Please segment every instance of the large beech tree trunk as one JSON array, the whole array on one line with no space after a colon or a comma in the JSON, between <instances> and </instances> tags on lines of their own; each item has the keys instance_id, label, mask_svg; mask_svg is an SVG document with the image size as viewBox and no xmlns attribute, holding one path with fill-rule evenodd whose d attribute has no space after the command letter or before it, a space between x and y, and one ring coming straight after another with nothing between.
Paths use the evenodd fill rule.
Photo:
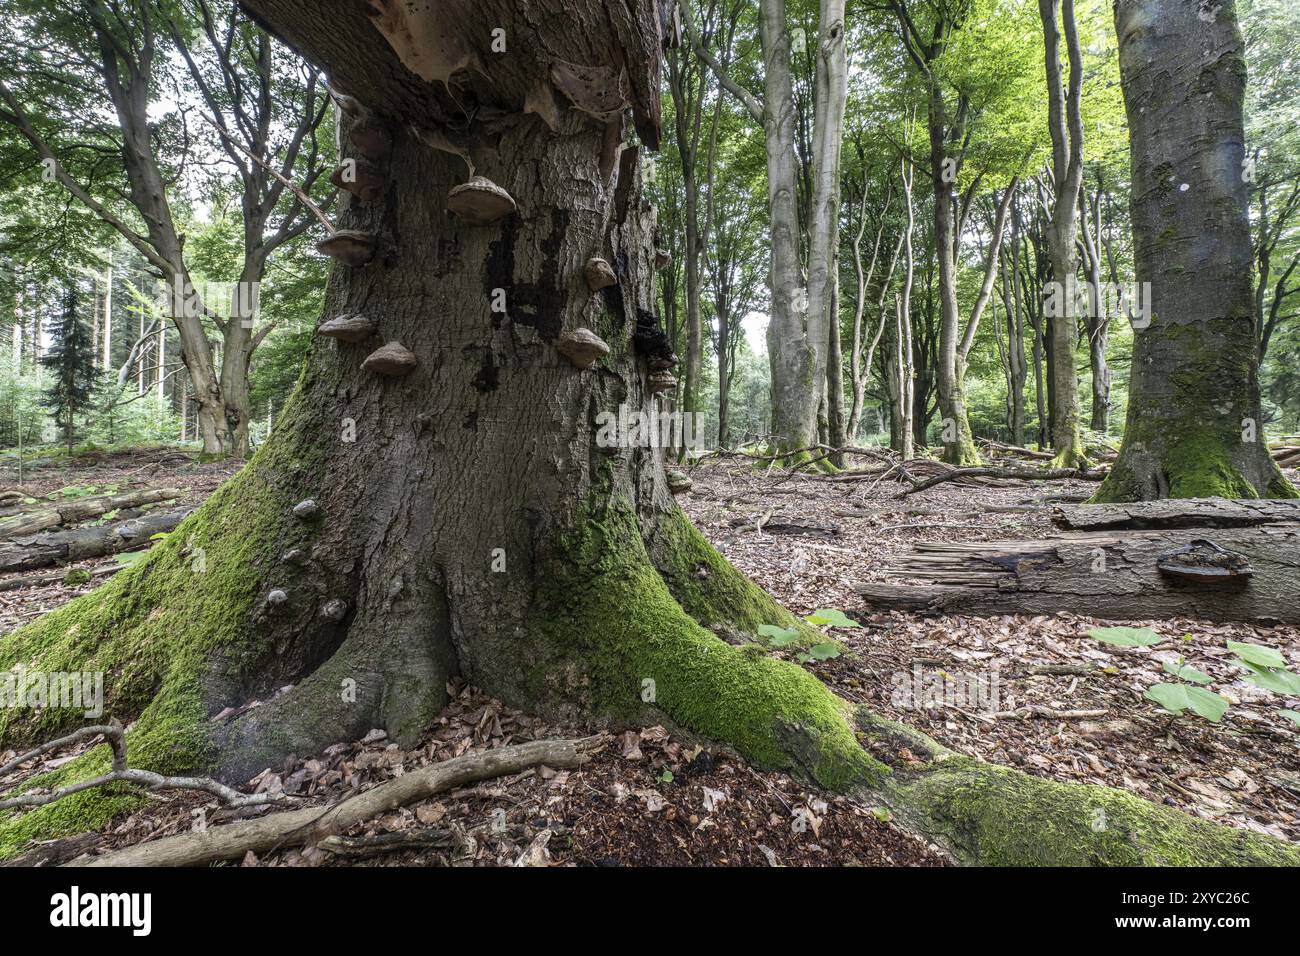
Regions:
<instances>
[{"instance_id":1,"label":"large beech tree trunk","mask_svg":"<svg viewBox=\"0 0 1300 956\"><path fill-rule=\"evenodd\" d=\"M332 84L390 124L389 188L374 202L344 208L340 225L379 236L378 256L364 268L335 267L324 317L360 312L377 323L370 339L350 344L320 339L276 432L251 463L150 554L103 587L0 641L0 669L20 662L46 670L104 670L107 715L138 719L127 740L132 764L162 771L204 767L230 781L379 726L410 743L444 702L452 674L540 714L634 725L657 721L732 745L754 762L795 772L833 790L872 790L916 827L933 829L959 860L1071 862L1300 862L1300 851L1283 842L1210 824L1114 791L1059 784L947 754L899 726L857 715L803 668L719 639L754 633L761 623L805 628L719 557L671 501L658 449L600 447L596 417L604 411L647 408L647 360L667 348L653 330L653 209L641 199L635 150L618 151L604 126L623 117L602 95L625 90L644 143L657 143L658 11L648 0L464 0L420 7L385 3L379 22L397 54L353 5L325 16L310 0L249 0L249 6L306 55L330 67ZM87 790L19 817L0 817L0 857L20 851L33 836L104 824L131 803L124 795ZM466 177L463 160L427 145L458 129L477 169L513 195L518 211L488 226L468 226L444 212L449 191ZM49 735L68 714L0 708L0 742ZM555 350L560 334L587 326L611 346L610 354L582 372ZM361 364L380 345L400 341L417 363L404 378L381 378ZM859 744L858 732L892 755L903 736L921 757L895 775ZM620 282L598 295L587 291L583 265L595 254L615 264ZM104 747L58 769L64 780L96 772L106 759ZM1088 809L1104 803L1115 834L1091 830ZM345 120L344 142L373 131L364 113ZM489 53L496 28L504 30L509 54ZM504 289L506 312L491 310Z\"/></svg>"},{"instance_id":2,"label":"large beech tree trunk","mask_svg":"<svg viewBox=\"0 0 1300 956\"><path fill-rule=\"evenodd\" d=\"M1121 73L1131 139L1132 213L1137 281L1150 284L1150 325L1135 330L1132 376L1124 440L1119 457L1097 498L1106 502L1206 496L1241 497L1293 497L1296 493L1271 461L1263 432L1254 328L1247 184L1244 179L1243 102L1246 70L1234 2L1217 5L1214 16L1199 15L1196 5L1170 0L1119 0L1114 7Z\"/></svg>"}]
</instances>

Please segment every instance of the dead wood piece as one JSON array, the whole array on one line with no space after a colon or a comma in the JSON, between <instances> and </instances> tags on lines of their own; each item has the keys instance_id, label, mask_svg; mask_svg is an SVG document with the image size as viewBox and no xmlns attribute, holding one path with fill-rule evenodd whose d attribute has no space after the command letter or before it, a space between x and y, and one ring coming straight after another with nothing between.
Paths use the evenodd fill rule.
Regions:
<instances>
[{"instance_id":1,"label":"dead wood piece","mask_svg":"<svg viewBox=\"0 0 1300 956\"><path fill-rule=\"evenodd\" d=\"M1216 498L1196 498L1192 499L1171 499L1123 504L1089 504L1057 505L1051 509L1051 519L1056 526L1066 529L1084 531L1114 530L1123 528L1142 529L1217 528L1244 527L1263 525L1300 524L1300 500L1282 499L1235 500Z\"/></svg>"},{"instance_id":2,"label":"dead wood piece","mask_svg":"<svg viewBox=\"0 0 1300 956\"><path fill-rule=\"evenodd\" d=\"M587 755L604 744L606 737L598 736L573 740L543 740L469 754L409 772L332 806L304 808L161 839L97 857L80 859L69 866L199 866L220 860L242 858L249 850L259 854L275 848L298 846L319 841L393 809L472 782L493 778L542 764L559 770L580 767Z\"/></svg>"},{"instance_id":3,"label":"dead wood piece","mask_svg":"<svg viewBox=\"0 0 1300 956\"><path fill-rule=\"evenodd\" d=\"M13 538L24 535L32 534L65 524L73 524L111 512L175 499L181 496L182 490L175 488L159 488L105 495L93 496L65 502L51 503L39 510L27 512L0 521L0 538Z\"/></svg>"},{"instance_id":4,"label":"dead wood piece","mask_svg":"<svg viewBox=\"0 0 1300 956\"><path fill-rule=\"evenodd\" d=\"M1104 709L1058 709L1043 705L1028 705L1009 711L999 712L992 715L996 719L1017 719L1024 720L1034 718L1042 718L1062 720L1084 720L1101 718L1107 715L1108 711Z\"/></svg>"},{"instance_id":5,"label":"dead wood piece","mask_svg":"<svg viewBox=\"0 0 1300 956\"><path fill-rule=\"evenodd\" d=\"M69 572L62 570L40 574L24 575L10 578L0 581L0 592L15 590L28 587L44 586L64 582ZM92 579L112 575L123 569L123 566L113 564L89 570Z\"/></svg>"},{"instance_id":6,"label":"dead wood piece","mask_svg":"<svg viewBox=\"0 0 1300 956\"><path fill-rule=\"evenodd\" d=\"M124 522L104 526L55 531L0 543L0 572L30 570L55 564L67 563L147 547L154 536L172 531L193 509L163 513L150 512ZM8 582L0 582L0 590L8 590Z\"/></svg>"},{"instance_id":7,"label":"dead wood piece","mask_svg":"<svg viewBox=\"0 0 1300 956\"><path fill-rule=\"evenodd\" d=\"M1162 555L1204 539L1195 530L1097 532L1026 541L961 542L918 542L909 553L893 557L887 580L862 585L859 592L874 608L982 615L1070 613L1110 620L1142 620L1166 617L1264 624L1300 623L1300 561L1300 526L1264 526L1219 530L1213 545L1236 555L1254 571L1245 586L1206 587L1202 578L1190 581L1161 570Z\"/></svg>"},{"instance_id":8,"label":"dead wood piece","mask_svg":"<svg viewBox=\"0 0 1300 956\"><path fill-rule=\"evenodd\" d=\"M436 849L444 849L464 846L468 841L462 827L451 827L389 832L361 837L327 836L317 844L318 848L344 858L355 859L372 857L395 851Z\"/></svg>"},{"instance_id":9,"label":"dead wood piece","mask_svg":"<svg viewBox=\"0 0 1300 956\"><path fill-rule=\"evenodd\" d=\"M1085 480L1090 481L1103 481L1108 471L1104 469L1016 468L969 467L965 468L954 468L915 483L911 488L902 492L901 496L911 495L928 489L944 482L967 479L998 479L1023 481Z\"/></svg>"},{"instance_id":10,"label":"dead wood piece","mask_svg":"<svg viewBox=\"0 0 1300 956\"><path fill-rule=\"evenodd\" d=\"M10 760L0 770L0 777L24 763L57 749L102 735L113 751L112 769L108 773L45 793L26 792L0 800L0 811L44 806L80 792L116 782L135 783L152 790L165 789L194 789L208 792L223 800L228 806L236 808L262 805L287 799L284 794L244 794L217 781L203 777L171 777L128 766L125 733L121 724L115 719L108 724L88 726L63 737L45 743Z\"/></svg>"}]
</instances>

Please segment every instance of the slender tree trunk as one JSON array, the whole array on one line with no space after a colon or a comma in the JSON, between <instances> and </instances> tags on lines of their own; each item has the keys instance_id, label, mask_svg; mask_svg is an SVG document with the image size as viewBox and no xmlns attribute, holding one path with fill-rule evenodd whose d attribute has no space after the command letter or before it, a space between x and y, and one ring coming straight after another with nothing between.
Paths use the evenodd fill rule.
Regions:
<instances>
[{"instance_id":1,"label":"slender tree trunk","mask_svg":"<svg viewBox=\"0 0 1300 956\"><path fill-rule=\"evenodd\" d=\"M840 163L847 88L847 65L844 32L844 0L819 0L819 31L815 78L816 99L813 132L813 182L809 223L809 267L807 335L816 350L812 381L825 384L829 444L837 448L844 445L842 348L840 323L837 312L840 187Z\"/></svg>"},{"instance_id":2,"label":"slender tree trunk","mask_svg":"<svg viewBox=\"0 0 1300 956\"><path fill-rule=\"evenodd\" d=\"M1084 253L1088 287L1089 308L1087 314L1086 328L1088 333L1092 399L1090 428L1095 432L1105 435L1109 429L1111 375L1106 356L1106 349L1109 336L1109 316L1106 310L1107 297L1103 294L1101 286L1102 279L1100 255L1097 238L1100 234L1100 196L1093 205L1091 221L1081 193L1080 209L1081 243Z\"/></svg>"},{"instance_id":3,"label":"slender tree trunk","mask_svg":"<svg viewBox=\"0 0 1300 956\"><path fill-rule=\"evenodd\" d=\"M1150 285L1150 325L1136 329L1127 420L1121 453L1097 497L1104 502L1212 496L1236 498L1297 496L1268 453L1261 417L1251 278L1252 252L1248 218L1248 186L1242 174L1244 157L1243 106L1246 72L1235 4L1227 0L1207 19L1192 5L1168 0L1118 0L1114 10L1131 147L1131 205L1137 280Z\"/></svg>"},{"instance_id":4,"label":"slender tree trunk","mask_svg":"<svg viewBox=\"0 0 1300 956\"><path fill-rule=\"evenodd\" d=\"M1045 38L1049 123L1053 147L1054 205L1046 236L1057 295L1047 297L1058 306L1049 314L1053 381L1052 436L1055 467L1076 467L1085 460L1079 425L1079 408L1074 353L1076 333L1075 285L1078 266L1076 246L1078 199L1083 175L1083 129L1080 105L1083 67L1074 14L1074 0L1038 0ZM1062 8L1062 18L1070 66L1068 91L1063 89L1060 55L1061 34L1057 24L1057 8Z\"/></svg>"},{"instance_id":5,"label":"slender tree trunk","mask_svg":"<svg viewBox=\"0 0 1300 956\"><path fill-rule=\"evenodd\" d=\"M817 414L822 393L818 368L824 369L825 335L814 336L809 328L810 304L801 269L795 137L796 120L790 63L790 40L784 0L759 0L759 22L764 61L764 116L771 240L770 311L767 338L771 376L771 413L777 451L793 451L814 445L817 433Z\"/></svg>"}]
</instances>

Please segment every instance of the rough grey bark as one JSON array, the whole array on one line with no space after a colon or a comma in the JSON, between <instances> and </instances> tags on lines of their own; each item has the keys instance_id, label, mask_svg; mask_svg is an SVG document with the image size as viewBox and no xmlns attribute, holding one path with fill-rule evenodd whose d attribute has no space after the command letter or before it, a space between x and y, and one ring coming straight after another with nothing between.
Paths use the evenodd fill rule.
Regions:
<instances>
[{"instance_id":1,"label":"rough grey bark","mask_svg":"<svg viewBox=\"0 0 1300 956\"><path fill-rule=\"evenodd\" d=\"M1228 0L1206 15L1194 5L1166 0L1119 0L1115 7L1121 77L1130 132L1132 184L1131 207L1137 282L1150 285L1151 325L1136 330L1125 438L1118 458L1098 497L1106 502L1171 497L1294 497L1296 493L1268 455L1261 415L1247 190L1244 174L1243 99L1247 74L1234 3Z\"/></svg>"},{"instance_id":2,"label":"rough grey bark","mask_svg":"<svg viewBox=\"0 0 1300 956\"><path fill-rule=\"evenodd\" d=\"M1079 426L1079 407L1074 356L1076 325L1074 294L1078 260L1075 246L1078 228L1078 201L1083 175L1083 128L1081 101L1083 65L1072 0L1039 0L1039 10L1044 32L1049 126L1053 150L1053 203L1046 235L1054 282L1059 286L1057 314L1049 316L1053 361L1052 441L1058 467L1077 467L1084 459ZM1059 7L1070 67L1067 89L1063 87L1060 57L1061 31L1056 22Z\"/></svg>"},{"instance_id":3,"label":"rough grey bark","mask_svg":"<svg viewBox=\"0 0 1300 956\"><path fill-rule=\"evenodd\" d=\"M819 0L819 29L815 75L815 106L812 149L813 179L808 225L809 242L807 335L815 348L813 382L825 383L830 445L838 448L844 446L842 349L837 304L840 197L840 164L847 91L847 58L845 42L844 0ZM816 348L818 342L824 343L826 348Z\"/></svg>"},{"instance_id":4,"label":"rough grey bark","mask_svg":"<svg viewBox=\"0 0 1300 956\"><path fill-rule=\"evenodd\" d=\"M1098 190L1093 196L1090 210L1082 191L1080 197L1080 246L1083 252L1090 299L1090 304L1085 325L1088 335L1092 398L1090 427L1095 432L1105 435L1109 430L1111 374L1106 355L1110 317L1106 310L1105 297L1101 294L1102 266L1100 252L1102 187L1098 170Z\"/></svg>"}]
</instances>

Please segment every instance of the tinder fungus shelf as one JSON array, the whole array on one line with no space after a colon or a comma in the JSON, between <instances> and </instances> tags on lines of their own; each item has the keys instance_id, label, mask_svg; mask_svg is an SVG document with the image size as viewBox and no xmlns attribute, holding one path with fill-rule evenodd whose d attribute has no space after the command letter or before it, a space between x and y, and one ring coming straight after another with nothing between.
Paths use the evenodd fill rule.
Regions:
<instances>
[{"instance_id":1,"label":"tinder fungus shelf","mask_svg":"<svg viewBox=\"0 0 1300 956\"><path fill-rule=\"evenodd\" d=\"M563 332L556 342L556 350L567 358L576 368L585 370L610 353L610 346L588 329L581 328Z\"/></svg>"},{"instance_id":2,"label":"tinder fungus shelf","mask_svg":"<svg viewBox=\"0 0 1300 956\"><path fill-rule=\"evenodd\" d=\"M317 251L347 266L358 267L368 264L374 257L377 246L376 237L372 234L351 230L340 230L316 245Z\"/></svg>"},{"instance_id":3,"label":"tinder fungus shelf","mask_svg":"<svg viewBox=\"0 0 1300 956\"><path fill-rule=\"evenodd\" d=\"M417 357L399 342L390 342L370 354L363 363L362 368L366 371L386 377L401 377L410 373L417 365Z\"/></svg>"},{"instance_id":4,"label":"tinder fungus shelf","mask_svg":"<svg viewBox=\"0 0 1300 956\"><path fill-rule=\"evenodd\" d=\"M594 257L588 260L585 269L585 275L588 286L591 291L595 291L615 285L617 281L616 274L608 261L602 258Z\"/></svg>"},{"instance_id":5,"label":"tinder fungus shelf","mask_svg":"<svg viewBox=\"0 0 1300 956\"><path fill-rule=\"evenodd\" d=\"M338 316L327 321L317 328L317 334L326 337L334 338L347 343L355 343L366 339L376 331L376 323L368 317L360 314L348 314Z\"/></svg>"},{"instance_id":6,"label":"tinder fungus shelf","mask_svg":"<svg viewBox=\"0 0 1300 956\"><path fill-rule=\"evenodd\" d=\"M354 195L364 202L373 202L382 196L387 185L387 177L379 166L365 160L354 160L351 167L344 165L336 168L330 180L333 185Z\"/></svg>"},{"instance_id":7,"label":"tinder fungus shelf","mask_svg":"<svg viewBox=\"0 0 1300 956\"><path fill-rule=\"evenodd\" d=\"M648 378L648 389L651 394L657 394L669 391L675 388L677 381L675 377L670 373L666 371L659 371L651 374Z\"/></svg>"},{"instance_id":8,"label":"tinder fungus shelf","mask_svg":"<svg viewBox=\"0 0 1300 956\"><path fill-rule=\"evenodd\" d=\"M453 188L448 195L447 209L468 225L488 225L515 212L517 206L509 193L485 177L475 175L466 183Z\"/></svg>"}]
</instances>

